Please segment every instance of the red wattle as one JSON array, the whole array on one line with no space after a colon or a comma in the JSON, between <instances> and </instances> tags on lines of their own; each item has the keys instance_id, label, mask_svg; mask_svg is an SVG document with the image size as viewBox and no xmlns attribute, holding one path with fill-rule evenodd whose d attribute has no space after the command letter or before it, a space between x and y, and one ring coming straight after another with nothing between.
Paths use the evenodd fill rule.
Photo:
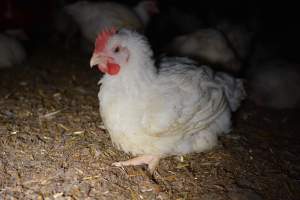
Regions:
<instances>
[{"instance_id":1,"label":"red wattle","mask_svg":"<svg viewBox=\"0 0 300 200\"><path fill-rule=\"evenodd\" d=\"M119 73L120 69L120 65L119 65L115 63L109 63L108 61L107 66L107 73L111 75L115 75Z\"/></svg>"}]
</instances>

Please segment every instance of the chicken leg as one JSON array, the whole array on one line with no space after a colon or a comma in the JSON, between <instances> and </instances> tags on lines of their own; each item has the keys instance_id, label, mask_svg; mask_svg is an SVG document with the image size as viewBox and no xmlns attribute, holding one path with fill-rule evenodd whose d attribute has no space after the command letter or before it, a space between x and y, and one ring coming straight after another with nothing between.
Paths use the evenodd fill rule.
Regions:
<instances>
[{"instance_id":1,"label":"chicken leg","mask_svg":"<svg viewBox=\"0 0 300 200\"><path fill-rule=\"evenodd\" d=\"M130 166L130 165L134 166L139 165L146 164L148 165L148 169L152 175L157 166L161 157L162 156L154 155L142 155L126 161L122 161L113 163L112 165L115 166L119 167L124 166Z\"/></svg>"}]
</instances>

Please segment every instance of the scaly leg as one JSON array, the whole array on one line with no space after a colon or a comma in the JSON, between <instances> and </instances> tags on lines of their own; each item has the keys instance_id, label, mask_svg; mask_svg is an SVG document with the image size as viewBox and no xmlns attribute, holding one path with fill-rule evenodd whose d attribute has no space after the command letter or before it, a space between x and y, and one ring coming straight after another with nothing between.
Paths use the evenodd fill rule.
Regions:
<instances>
[{"instance_id":1,"label":"scaly leg","mask_svg":"<svg viewBox=\"0 0 300 200\"><path fill-rule=\"evenodd\" d=\"M152 175L157 166L161 157L162 156L154 155L142 155L144 156L139 156L135 158L125 161L116 162L111 165L119 167L124 166L128 166L132 165L134 166L138 165L147 164L148 165L148 169Z\"/></svg>"}]
</instances>

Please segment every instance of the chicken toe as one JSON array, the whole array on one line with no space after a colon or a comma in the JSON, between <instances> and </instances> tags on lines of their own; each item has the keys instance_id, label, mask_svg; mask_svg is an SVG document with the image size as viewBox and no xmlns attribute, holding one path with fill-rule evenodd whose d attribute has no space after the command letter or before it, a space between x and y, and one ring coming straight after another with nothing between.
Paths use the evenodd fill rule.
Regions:
<instances>
[{"instance_id":1,"label":"chicken toe","mask_svg":"<svg viewBox=\"0 0 300 200\"><path fill-rule=\"evenodd\" d=\"M111 165L119 167L124 166L128 166L132 165L133 166L146 164L148 165L148 169L152 175L158 164L161 157L156 155L142 155L144 156L139 156L135 158L125 161L116 162Z\"/></svg>"}]
</instances>

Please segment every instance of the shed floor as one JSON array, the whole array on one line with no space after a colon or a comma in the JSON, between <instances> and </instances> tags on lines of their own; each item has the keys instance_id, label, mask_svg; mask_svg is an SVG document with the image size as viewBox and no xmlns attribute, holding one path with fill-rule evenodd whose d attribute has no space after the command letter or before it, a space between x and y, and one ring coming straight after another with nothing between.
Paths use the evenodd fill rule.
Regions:
<instances>
[{"instance_id":1,"label":"shed floor","mask_svg":"<svg viewBox=\"0 0 300 200\"><path fill-rule=\"evenodd\" d=\"M250 102L245 101L242 107L234 117L234 125L232 133L227 136L220 138L220 146L209 152L189 155L182 157L171 157L162 160L156 173L152 176L148 174L144 167L130 167L122 168L112 167L111 163L131 157L113 147L108 134L103 129L99 115L97 94L98 90L97 82L100 76L96 70L91 70L88 65L89 57L83 56L77 52L60 50L52 48L35 50L26 64L10 69L1 70L0 79L0 199L116 199L168 199L233 200L272 200L276 199L287 200L293 200L300 199L300 125L298 112L294 110L274 111L257 107Z\"/></svg>"}]
</instances>

